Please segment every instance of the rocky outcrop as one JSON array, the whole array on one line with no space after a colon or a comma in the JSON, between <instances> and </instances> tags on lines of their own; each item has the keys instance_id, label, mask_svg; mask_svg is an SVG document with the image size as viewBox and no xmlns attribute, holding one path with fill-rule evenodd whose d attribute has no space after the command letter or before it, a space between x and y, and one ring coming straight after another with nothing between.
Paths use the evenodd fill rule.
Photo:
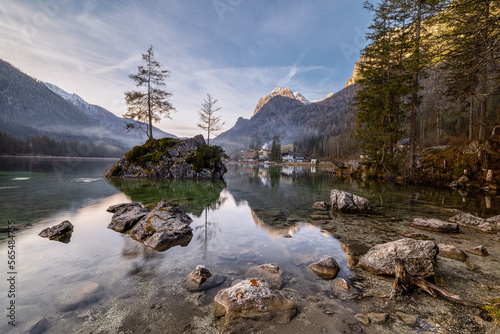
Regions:
<instances>
[{"instance_id":1,"label":"rocky outcrop","mask_svg":"<svg viewBox=\"0 0 500 334\"><path fill-rule=\"evenodd\" d=\"M272 321L287 324L297 312L297 306L291 301L282 296L278 290L272 289L270 285L266 282L252 279L253 280L245 280L227 289L220 290L214 298L214 316L221 321L219 328L222 333L240 333L248 331L248 321L257 322Z\"/></svg>"},{"instance_id":2,"label":"rocky outcrop","mask_svg":"<svg viewBox=\"0 0 500 334\"><path fill-rule=\"evenodd\" d=\"M47 238L51 240L55 240L67 243L68 241L69 243L74 227L70 222L66 220L59 224L43 230L38 234L42 237Z\"/></svg>"},{"instance_id":3,"label":"rocky outcrop","mask_svg":"<svg viewBox=\"0 0 500 334\"><path fill-rule=\"evenodd\" d=\"M192 237L192 229L189 225L191 224L192 220L184 211L178 208L170 206L166 201L162 200L156 207L139 221L131 230L130 235L133 239L140 241L158 251L162 251L177 245L186 246L190 241Z\"/></svg>"},{"instance_id":4,"label":"rocky outcrop","mask_svg":"<svg viewBox=\"0 0 500 334\"><path fill-rule=\"evenodd\" d=\"M124 232L132 228L145 216L151 211L140 204L132 202L134 203L125 203L112 206L107 209L108 212L114 213L110 223L107 227L116 231L120 232Z\"/></svg>"},{"instance_id":5,"label":"rocky outcrop","mask_svg":"<svg viewBox=\"0 0 500 334\"><path fill-rule=\"evenodd\" d=\"M395 275L395 270L396 258L400 258L404 261L407 271L414 276L429 277L435 275L436 265L436 257L438 253L438 246L434 242L417 240L406 238L391 242L377 245L371 248L368 253L360 258L359 265L373 273L379 275Z\"/></svg>"},{"instance_id":6,"label":"rocky outcrop","mask_svg":"<svg viewBox=\"0 0 500 334\"><path fill-rule=\"evenodd\" d=\"M330 201L332 210L335 211L350 213L355 213L372 212L372 206L370 202L365 198L355 195L349 193L344 191L334 189L331 192Z\"/></svg>"},{"instance_id":7,"label":"rocky outcrop","mask_svg":"<svg viewBox=\"0 0 500 334\"><path fill-rule=\"evenodd\" d=\"M165 138L157 140L153 139L148 140L144 145L135 147L124 155L115 165L111 166L104 172L103 177L108 178L163 178L186 179L200 179L221 178L226 171L226 169L222 161L212 161L209 168L196 166L191 160L206 160L206 156L199 159L193 159L199 152L202 146L206 151L206 144L202 134L182 141L169 138Z\"/></svg>"},{"instance_id":8,"label":"rocky outcrop","mask_svg":"<svg viewBox=\"0 0 500 334\"><path fill-rule=\"evenodd\" d=\"M331 280L335 278L340 271L340 268L336 260L332 257L327 257L310 265L309 264L309 268L317 275L321 278L327 280Z\"/></svg>"},{"instance_id":9,"label":"rocky outcrop","mask_svg":"<svg viewBox=\"0 0 500 334\"><path fill-rule=\"evenodd\" d=\"M458 224L454 223L445 222L438 219L432 219L415 218L412 224L413 227L426 230L437 232L446 233L458 233L459 229Z\"/></svg>"},{"instance_id":10,"label":"rocky outcrop","mask_svg":"<svg viewBox=\"0 0 500 334\"><path fill-rule=\"evenodd\" d=\"M489 233L494 233L500 230L499 225L494 219L494 217L487 219L480 218L468 213L460 213L448 219L451 220L450 221L466 227L472 228L478 230Z\"/></svg>"}]
</instances>

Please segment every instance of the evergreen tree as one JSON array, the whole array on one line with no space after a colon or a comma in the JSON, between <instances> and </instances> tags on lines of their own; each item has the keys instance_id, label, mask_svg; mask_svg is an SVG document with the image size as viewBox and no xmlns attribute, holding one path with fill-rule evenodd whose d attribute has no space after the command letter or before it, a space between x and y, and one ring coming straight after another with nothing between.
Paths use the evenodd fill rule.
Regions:
<instances>
[{"instance_id":1,"label":"evergreen tree","mask_svg":"<svg viewBox=\"0 0 500 334\"><path fill-rule=\"evenodd\" d=\"M141 128L142 122L146 123L147 129L145 131L149 139L153 139L152 124L161 120L160 115L164 115L165 118L171 119L170 113L175 111L175 109L168 100L172 94L162 89L165 85L165 80L169 75L170 71L161 69L161 64L155 58L152 45L146 53L141 55L144 65L139 65L137 74L132 74L128 76L136 82L136 87L145 87L144 91L136 90L125 92L125 98L128 108L128 112L122 116L136 121L136 123L132 123L128 125L128 129Z\"/></svg>"},{"instance_id":2,"label":"evergreen tree","mask_svg":"<svg viewBox=\"0 0 500 334\"><path fill-rule=\"evenodd\" d=\"M438 16L436 22L448 26L440 35L439 43L445 46L442 56L444 63L444 70L446 74L447 94L454 101L467 102L469 106L469 139L477 138L484 139L486 135L487 114L496 112L494 104L488 103L492 96L500 94L500 44L498 38L500 31L500 7L498 2L490 0L455 0L449 2L449 6ZM476 105L479 109L479 115L475 115Z\"/></svg>"},{"instance_id":3,"label":"evergreen tree","mask_svg":"<svg viewBox=\"0 0 500 334\"><path fill-rule=\"evenodd\" d=\"M225 123L225 122L220 123L221 121L221 116L214 116L214 113L220 110L222 108L220 107L215 108L214 106L218 100L212 98L210 94L207 93L207 96L202 104L202 109L198 113L201 121L198 125L200 128L207 131L207 144L210 145L210 133L221 130Z\"/></svg>"},{"instance_id":4,"label":"evergreen tree","mask_svg":"<svg viewBox=\"0 0 500 334\"><path fill-rule=\"evenodd\" d=\"M270 161L275 162L281 162L281 144L280 137L278 136L274 136L273 138L270 155Z\"/></svg>"}]
</instances>

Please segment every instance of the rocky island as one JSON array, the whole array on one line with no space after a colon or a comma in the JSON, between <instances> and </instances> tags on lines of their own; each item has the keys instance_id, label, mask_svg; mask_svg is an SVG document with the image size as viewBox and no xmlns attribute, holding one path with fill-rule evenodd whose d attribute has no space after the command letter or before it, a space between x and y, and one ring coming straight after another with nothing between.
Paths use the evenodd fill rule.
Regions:
<instances>
[{"instance_id":1,"label":"rocky island","mask_svg":"<svg viewBox=\"0 0 500 334\"><path fill-rule=\"evenodd\" d=\"M104 172L103 177L108 178L160 178L183 179L211 179L222 178L226 171L226 169L221 159L226 156L222 148L218 146L210 146L206 144L202 135L199 135L185 140L181 140L169 138L155 139L149 139L143 146L136 146L122 157L115 165L111 166Z\"/></svg>"}]
</instances>

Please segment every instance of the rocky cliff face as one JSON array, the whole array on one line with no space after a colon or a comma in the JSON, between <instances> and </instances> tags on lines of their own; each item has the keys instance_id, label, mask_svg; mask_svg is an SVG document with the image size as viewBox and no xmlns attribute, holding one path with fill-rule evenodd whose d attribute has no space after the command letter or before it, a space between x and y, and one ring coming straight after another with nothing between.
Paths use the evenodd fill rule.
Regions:
<instances>
[{"instance_id":1,"label":"rocky cliff face","mask_svg":"<svg viewBox=\"0 0 500 334\"><path fill-rule=\"evenodd\" d=\"M183 141L170 138L163 138L159 140L148 140L145 145L135 147L124 155L116 164L110 167L104 172L103 177L108 178L162 178L185 179L198 179L221 178L226 171L220 156L217 158L212 151L213 146L207 146L202 135L199 135ZM210 160L206 165L205 162L209 157ZM200 167L200 160L202 163Z\"/></svg>"},{"instance_id":2,"label":"rocky cliff face","mask_svg":"<svg viewBox=\"0 0 500 334\"><path fill-rule=\"evenodd\" d=\"M297 92L293 92L288 88L280 89L282 88L275 88L271 93L260 99L254 111L253 115L256 115L263 106L272 98L276 96L281 96L290 98L301 102L304 104L309 104L310 102L301 94Z\"/></svg>"}]
</instances>

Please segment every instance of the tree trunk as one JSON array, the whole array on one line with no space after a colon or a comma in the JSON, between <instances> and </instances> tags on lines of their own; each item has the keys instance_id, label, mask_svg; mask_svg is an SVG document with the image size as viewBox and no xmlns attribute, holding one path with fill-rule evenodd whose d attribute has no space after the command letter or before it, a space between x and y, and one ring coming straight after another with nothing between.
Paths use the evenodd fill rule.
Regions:
<instances>
[{"instance_id":1,"label":"tree trunk","mask_svg":"<svg viewBox=\"0 0 500 334\"><path fill-rule=\"evenodd\" d=\"M417 12L415 32L415 49L414 54L416 63L416 67L415 71L413 75L413 89L411 99L410 122L410 132L409 151L409 155L408 166L411 170L414 167L416 150L416 137L417 133L416 128L416 115L418 107L418 99L419 79L420 57L420 41L421 19L422 1L418 0L417 8Z\"/></svg>"},{"instance_id":2,"label":"tree trunk","mask_svg":"<svg viewBox=\"0 0 500 334\"><path fill-rule=\"evenodd\" d=\"M472 94L470 97L470 106L469 125L469 140L473 140L474 138L474 111L473 106L474 98Z\"/></svg>"}]
</instances>

